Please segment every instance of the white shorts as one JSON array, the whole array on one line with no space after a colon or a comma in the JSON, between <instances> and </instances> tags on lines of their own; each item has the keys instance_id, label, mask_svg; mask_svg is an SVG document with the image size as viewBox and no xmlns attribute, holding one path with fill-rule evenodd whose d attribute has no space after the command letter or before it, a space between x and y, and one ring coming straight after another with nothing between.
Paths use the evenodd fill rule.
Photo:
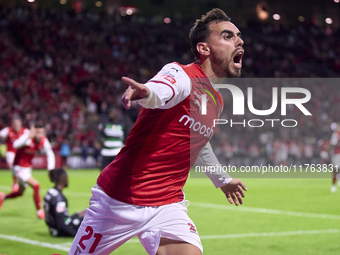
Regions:
<instances>
[{"instance_id":1,"label":"white shorts","mask_svg":"<svg viewBox=\"0 0 340 255\"><path fill-rule=\"evenodd\" d=\"M153 255L157 252L161 237L187 242L199 248L203 252L203 248L195 226L193 222L187 214L187 209L185 201L162 206L153 207L133 205L121 202L110 197L96 184L92 189L92 196L90 200L90 206L86 211L84 219L73 241L72 245L68 254L70 255L85 254L104 255L109 254L131 238L137 236L145 249L148 253Z\"/></svg>"},{"instance_id":2,"label":"white shorts","mask_svg":"<svg viewBox=\"0 0 340 255\"><path fill-rule=\"evenodd\" d=\"M328 152L324 151L321 151L320 154L321 159L326 160L329 158Z\"/></svg>"},{"instance_id":3,"label":"white shorts","mask_svg":"<svg viewBox=\"0 0 340 255\"><path fill-rule=\"evenodd\" d=\"M25 184L27 181L32 175L32 169L29 167L23 167L16 165L15 164L11 170L14 176L15 175L17 177L19 182L23 184Z\"/></svg>"},{"instance_id":4,"label":"white shorts","mask_svg":"<svg viewBox=\"0 0 340 255\"><path fill-rule=\"evenodd\" d=\"M279 153L276 155L275 162L277 164L279 164L286 161L288 156L288 154L284 153Z\"/></svg>"},{"instance_id":5,"label":"white shorts","mask_svg":"<svg viewBox=\"0 0 340 255\"><path fill-rule=\"evenodd\" d=\"M8 151L10 152L6 152L6 161L10 169L12 169L15 156L15 153L13 152Z\"/></svg>"},{"instance_id":6,"label":"white shorts","mask_svg":"<svg viewBox=\"0 0 340 255\"><path fill-rule=\"evenodd\" d=\"M332 156L332 163L334 166L338 165L336 166L340 167L340 154L336 154Z\"/></svg>"}]
</instances>

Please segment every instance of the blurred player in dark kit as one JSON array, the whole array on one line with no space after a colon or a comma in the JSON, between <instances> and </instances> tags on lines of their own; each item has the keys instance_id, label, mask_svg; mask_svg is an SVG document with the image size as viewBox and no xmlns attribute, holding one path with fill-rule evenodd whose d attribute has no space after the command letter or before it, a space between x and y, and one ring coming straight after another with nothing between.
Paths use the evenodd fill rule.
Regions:
<instances>
[{"instance_id":1,"label":"blurred player in dark kit","mask_svg":"<svg viewBox=\"0 0 340 255\"><path fill-rule=\"evenodd\" d=\"M63 168L57 168L50 173L52 173L51 178L55 184L54 188L50 188L44 199L45 221L49 228L51 236L75 236L80 225L83 219L85 211L74 214L71 217L68 213L68 201L61 191L66 187L68 187L68 176L66 172Z\"/></svg>"}]
</instances>

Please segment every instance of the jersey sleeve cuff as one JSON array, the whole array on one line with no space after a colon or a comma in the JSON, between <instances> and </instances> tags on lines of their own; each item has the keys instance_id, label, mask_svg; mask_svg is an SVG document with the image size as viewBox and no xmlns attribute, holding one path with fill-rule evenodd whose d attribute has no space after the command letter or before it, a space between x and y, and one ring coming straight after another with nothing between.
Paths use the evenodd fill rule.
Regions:
<instances>
[{"instance_id":1,"label":"jersey sleeve cuff","mask_svg":"<svg viewBox=\"0 0 340 255\"><path fill-rule=\"evenodd\" d=\"M149 89L150 93L148 97L142 99L136 100L140 105L146 108L154 109L159 108L163 106L170 100L174 97L174 89L169 85L165 83L161 82L156 82L152 81L145 84L145 86Z\"/></svg>"},{"instance_id":2,"label":"jersey sleeve cuff","mask_svg":"<svg viewBox=\"0 0 340 255\"><path fill-rule=\"evenodd\" d=\"M220 188L230 183L232 179L230 176L230 178L220 177L222 178L214 179L216 178L211 178L211 180L216 188Z\"/></svg>"}]
</instances>

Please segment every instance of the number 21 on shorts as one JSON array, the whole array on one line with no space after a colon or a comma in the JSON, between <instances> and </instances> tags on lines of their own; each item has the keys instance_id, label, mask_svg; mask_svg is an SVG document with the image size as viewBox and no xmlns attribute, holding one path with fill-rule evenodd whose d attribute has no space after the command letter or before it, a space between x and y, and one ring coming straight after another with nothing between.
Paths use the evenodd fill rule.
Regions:
<instances>
[{"instance_id":1,"label":"number 21 on shorts","mask_svg":"<svg viewBox=\"0 0 340 255\"><path fill-rule=\"evenodd\" d=\"M83 242L92 238L93 236L94 238L94 239L92 243L91 247L89 250L89 252L90 254L94 252L98 244L102 237L102 235L98 233L94 233L93 228L89 226L87 226L85 230L85 231L87 234L82 236L78 244L84 251L86 248L86 247Z\"/></svg>"}]
</instances>

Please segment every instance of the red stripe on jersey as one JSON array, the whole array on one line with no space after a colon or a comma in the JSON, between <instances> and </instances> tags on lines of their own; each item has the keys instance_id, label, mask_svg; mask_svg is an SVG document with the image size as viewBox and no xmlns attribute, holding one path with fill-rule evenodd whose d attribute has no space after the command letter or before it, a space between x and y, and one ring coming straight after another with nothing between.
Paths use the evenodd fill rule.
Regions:
<instances>
[{"instance_id":1,"label":"red stripe on jersey","mask_svg":"<svg viewBox=\"0 0 340 255\"><path fill-rule=\"evenodd\" d=\"M150 82L159 83L166 85L172 89L173 95L172 96L167 102L171 100L174 96L175 95L175 91L174 91L173 87L166 83L161 81L154 81L150 80L152 81Z\"/></svg>"}]
</instances>

